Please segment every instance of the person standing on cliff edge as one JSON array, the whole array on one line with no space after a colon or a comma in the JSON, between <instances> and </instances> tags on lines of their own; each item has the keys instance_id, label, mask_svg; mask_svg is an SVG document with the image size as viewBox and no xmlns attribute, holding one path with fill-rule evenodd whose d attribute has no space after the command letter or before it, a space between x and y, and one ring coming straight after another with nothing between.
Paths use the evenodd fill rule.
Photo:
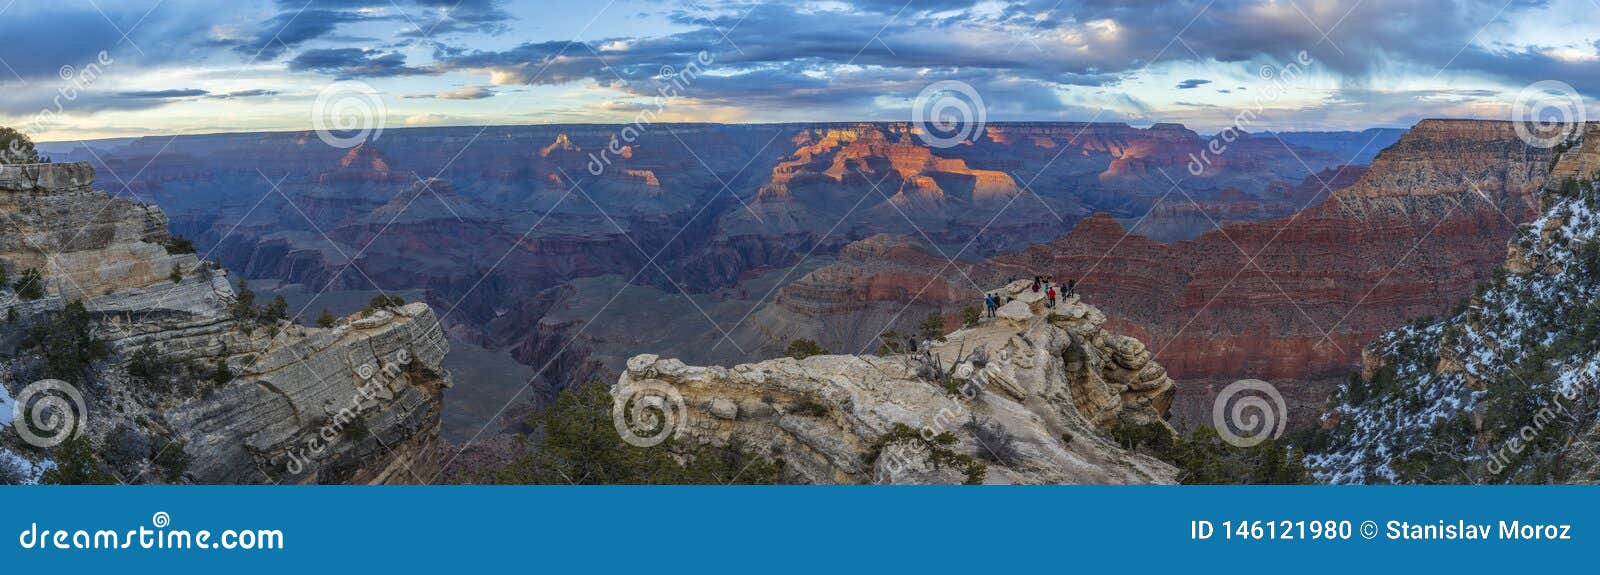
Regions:
<instances>
[{"instance_id":1,"label":"person standing on cliff edge","mask_svg":"<svg viewBox=\"0 0 1600 575\"><path fill-rule=\"evenodd\" d=\"M988 317L992 318L996 316L996 312L998 305L994 294L990 293L985 293L985 305Z\"/></svg>"},{"instance_id":2,"label":"person standing on cliff edge","mask_svg":"<svg viewBox=\"0 0 1600 575\"><path fill-rule=\"evenodd\" d=\"M1047 303L1047 307L1051 308L1055 307L1057 293L1054 287L1050 287L1046 289Z\"/></svg>"},{"instance_id":3,"label":"person standing on cliff edge","mask_svg":"<svg viewBox=\"0 0 1600 575\"><path fill-rule=\"evenodd\" d=\"M1064 297L1071 297L1075 296L1075 291L1076 279L1070 279L1067 281L1065 290Z\"/></svg>"}]
</instances>

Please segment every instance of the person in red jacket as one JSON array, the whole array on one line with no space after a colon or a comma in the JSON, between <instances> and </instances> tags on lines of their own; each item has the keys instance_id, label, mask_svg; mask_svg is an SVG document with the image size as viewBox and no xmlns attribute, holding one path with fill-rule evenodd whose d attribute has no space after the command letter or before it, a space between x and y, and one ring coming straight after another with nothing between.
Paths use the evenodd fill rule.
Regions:
<instances>
[{"instance_id":1,"label":"person in red jacket","mask_svg":"<svg viewBox=\"0 0 1600 575\"><path fill-rule=\"evenodd\" d=\"M1046 292L1047 300L1047 307L1053 308L1055 306L1057 293L1054 287L1050 287Z\"/></svg>"}]
</instances>

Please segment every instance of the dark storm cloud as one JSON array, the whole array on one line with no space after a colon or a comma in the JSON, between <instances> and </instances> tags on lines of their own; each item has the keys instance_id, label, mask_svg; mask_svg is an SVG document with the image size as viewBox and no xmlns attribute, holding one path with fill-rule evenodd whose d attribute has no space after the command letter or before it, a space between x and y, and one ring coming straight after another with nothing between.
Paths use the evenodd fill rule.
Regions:
<instances>
[{"instance_id":1,"label":"dark storm cloud","mask_svg":"<svg viewBox=\"0 0 1600 575\"><path fill-rule=\"evenodd\" d=\"M1212 80L1200 79L1187 79L1178 83L1174 88L1182 90L1193 89L1202 85L1212 83Z\"/></svg>"}]
</instances>

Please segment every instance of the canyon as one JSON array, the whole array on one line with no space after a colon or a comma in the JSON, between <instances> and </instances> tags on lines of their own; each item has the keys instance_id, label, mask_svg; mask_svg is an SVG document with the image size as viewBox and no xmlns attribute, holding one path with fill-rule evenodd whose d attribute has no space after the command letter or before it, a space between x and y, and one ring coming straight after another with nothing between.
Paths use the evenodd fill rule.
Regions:
<instances>
[{"instance_id":1,"label":"canyon","mask_svg":"<svg viewBox=\"0 0 1600 575\"><path fill-rule=\"evenodd\" d=\"M1324 149L1290 143L1293 135L1246 135L1198 178L1187 177L1187 166L1211 139L1172 123L1139 128L1117 123L993 123L975 140L947 149L924 146L909 123L756 124L660 124L622 145L617 126L581 125L390 129L348 149L331 148L310 132L201 135L42 145L54 159L88 161L102 171L112 194L163 207L175 233L193 240L204 257L258 284L297 297L290 315L305 320L348 293L413 293L433 307L453 347L508 358L534 370L494 383L493 405L471 407L477 419L454 418L444 434L458 442L509 425L571 384L612 378L641 346L677 354L690 362L730 362L774 356L792 336L846 331L853 346L876 333L866 322L838 321L826 311L795 313L806 285L825 293L832 279L809 277L836 260L867 257L880 235L909 237L943 256L974 263L1061 236L1095 212L1145 223L1152 237L1188 239L1212 227L1209 218L1241 223L1293 214L1320 190L1311 177L1341 169L1347 159ZM1164 198L1178 177L1203 213ZM913 323L922 317L878 311L885 321ZM784 322L808 326L790 335ZM620 313L623 321L595 321ZM866 295L905 299L910 294Z\"/></svg>"},{"instance_id":2,"label":"canyon","mask_svg":"<svg viewBox=\"0 0 1600 575\"><path fill-rule=\"evenodd\" d=\"M1292 429L1313 428L1373 338L1415 319L1441 315L1492 275L1515 228L1538 214L1538 191L1557 164L1555 151L1527 147L1505 121L1427 120L1406 131L1242 135L1198 173L1189 166L1210 140L1175 124L994 124L977 140L949 149L926 147L906 124L660 125L611 155L613 126L546 126L393 130L348 149L332 149L308 133L234 134L85 143L48 150L57 158L86 156L112 176L115 201L163 214L114 259L137 262L167 227L195 241L199 254L181 256L215 295L192 311L220 326L237 289L224 269L295 301L281 335L300 339L275 355L259 333L189 345L179 361L206 361L247 348L254 359L334 353L349 337L428 342L434 352L391 343L426 362L394 393L385 416L413 446L363 464L336 463L317 480L400 481L401 470L433 469L439 451L520 430L520 422L572 385L595 381L661 380L692 391L703 422L728 414L726 396L756 421L713 426L698 442L759 446L768 457L809 451L793 480L871 482L862 447L914 418L867 418L813 383L852 379L864 361L877 372L889 366L873 356L887 330L907 331L930 315L960 322L962 308L981 305L981 286L1008 285L1041 274L1075 282L1093 329L1093 356L1103 365L1125 345L1160 372L1159 421L1182 433L1207 424L1216 391L1236 379L1266 379L1287 397ZM1026 472L999 464L1000 482L1128 480L1124 468L1061 475L1061 449L1023 419L1010 419L1045 457ZM230 406L273 404L270 384L252 394L170 411L197 440L263 432L231 429L221 414ZM60 276L89 286L68 295L89 298L165 282L166 259L124 265L123 279L95 288L103 273ZM1044 381L1066 368L1061 320L1045 312L1032 323L1008 324L1034 356L1061 359ZM211 459L202 477L244 481L250 472L237 461L283 459L286 444L272 442ZM826 407L835 426L796 436L789 401ZM746 387L750 370L783 374L794 397L775 402ZM1111 432L1123 418L1074 402L1075 431ZM357 312L350 304L378 294L402 294L426 304ZM833 359L775 360L795 338L813 339ZM1029 390L1014 390L991 417L1041 409ZM329 306L348 316L330 334L302 325ZM448 389L449 372L474 368L471 390ZM1115 444L1071 457L1126 461ZM1140 463L1139 481L1172 481L1176 476ZM927 377L901 360L898 387ZM1125 390L1137 383L1097 373L1098 386ZM1107 395L1078 389L1049 401L1060 402ZM471 368L439 350L467 350ZM955 477L926 475L905 482L949 482ZM19 250L13 265L40 266ZM850 450L827 446L844 433Z\"/></svg>"},{"instance_id":3,"label":"canyon","mask_svg":"<svg viewBox=\"0 0 1600 575\"><path fill-rule=\"evenodd\" d=\"M1179 383L1172 424L1186 430L1209 424L1215 393L1235 379L1271 381L1286 397L1292 429L1314 427L1334 387L1356 370L1362 346L1378 334L1416 319L1442 314L1491 275L1515 226L1536 214L1536 194L1550 170L1555 152L1526 146L1509 122L1430 120L1418 124L1375 157L1370 167L1323 171L1307 178L1306 209L1282 217L1229 224L1179 181L1151 214L1170 204L1203 218L1212 229L1189 240L1157 241L1140 232L1163 224L1100 213L1087 217L1062 236L979 262L951 262L938 247L921 242L874 239L844 250L839 261L798 280L776 294L774 303L752 317L772 327L750 337L814 337L831 349L863 350L879 331L898 327L884 317L919 319L932 312L953 316L958 307L979 304L979 285L1042 274L1072 281L1105 312L1112 327L1148 342ZM873 253L873 257L847 257L856 249Z\"/></svg>"}]
</instances>

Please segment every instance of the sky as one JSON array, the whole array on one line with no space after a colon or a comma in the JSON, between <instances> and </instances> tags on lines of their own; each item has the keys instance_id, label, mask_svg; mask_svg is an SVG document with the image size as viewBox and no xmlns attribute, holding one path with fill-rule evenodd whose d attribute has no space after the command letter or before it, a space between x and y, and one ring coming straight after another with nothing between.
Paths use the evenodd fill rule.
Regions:
<instances>
[{"instance_id":1,"label":"sky","mask_svg":"<svg viewBox=\"0 0 1600 575\"><path fill-rule=\"evenodd\" d=\"M198 133L310 129L375 121L386 127L658 121L757 122L912 120L923 107L918 95L937 82L961 82L967 107L994 121L1064 121L1179 122L1207 134L1231 126L1256 130L1343 130L1410 125L1426 117L1523 118L1574 115L1600 98L1600 0L1171 0L927 0L727 1L597 0L0 0L0 125L19 127L41 141Z\"/></svg>"}]
</instances>

